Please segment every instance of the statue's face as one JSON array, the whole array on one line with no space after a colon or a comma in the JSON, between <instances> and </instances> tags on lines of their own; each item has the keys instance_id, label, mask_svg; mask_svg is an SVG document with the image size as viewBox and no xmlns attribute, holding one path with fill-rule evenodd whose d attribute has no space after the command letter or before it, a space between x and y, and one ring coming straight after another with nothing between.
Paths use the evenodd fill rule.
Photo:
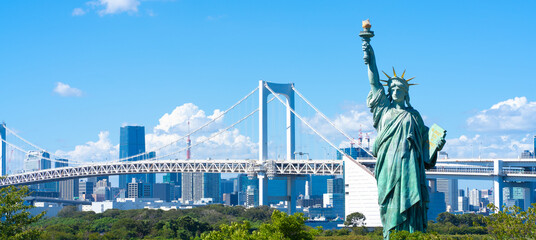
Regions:
<instances>
[{"instance_id":1,"label":"statue's face","mask_svg":"<svg viewBox=\"0 0 536 240\"><path fill-rule=\"evenodd\" d=\"M393 100L393 101L398 102L403 102L405 99L406 94L407 94L401 86L395 85L391 88L391 96Z\"/></svg>"}]
</instances>

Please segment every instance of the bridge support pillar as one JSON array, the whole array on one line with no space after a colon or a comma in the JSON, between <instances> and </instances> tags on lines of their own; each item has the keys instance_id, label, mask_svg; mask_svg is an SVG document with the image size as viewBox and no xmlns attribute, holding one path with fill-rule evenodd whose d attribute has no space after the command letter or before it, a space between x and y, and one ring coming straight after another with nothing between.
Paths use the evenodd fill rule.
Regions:
<instances>
[{"instance_id":1,"label":"bridge support pillar","mask_svg":"<svg viewBox=\"0 0 536 240\"><path fill-rule=\"evenodd\" d=\"M495 161L494 159L494 182L493 186L494 202L495 206L497 206L499 211L502 210L503 202L503 190L504 182L502 170L503 166L503 164L502 160L500 160L496 159Z\"/></svg>"},{"instance_id":2,"label":"bridge support pillar","mask_svg":"<svg viewBox=\"0 0 536 240\"><path fill-rule=\"evenodd\" d=\"M259 206L266 205L268 205L268 179L264 172L259 172L257 176L259 181L258 187L259 197Z\"/></svg>"},{"instance_id":3,"label":"bridge support pillar","mask_svg":"<svg viewBox=\"0 0 536 240\"><path fill-rule=\"evenodd\" d=\"M287 206L287 212L290 216L291 215L296 212L296 206L297 194L296 183L295 185L296 180L296 176L287 176L287 199L288 197Z\"/></svg>"},{"instance_id":4,"label":"bridge support pillar","mask_svg":"<svg viewBox=\"0 0 536 240\"><path fill-rule=\"evenodd\" d=\"M3 121L1 124L0 122L0 139L1 137L0 143L1 149L0 156L1 160L0 171L0 176L4 176L7 174L6 155L6 125Z\"/></svg>"}]
</instances>

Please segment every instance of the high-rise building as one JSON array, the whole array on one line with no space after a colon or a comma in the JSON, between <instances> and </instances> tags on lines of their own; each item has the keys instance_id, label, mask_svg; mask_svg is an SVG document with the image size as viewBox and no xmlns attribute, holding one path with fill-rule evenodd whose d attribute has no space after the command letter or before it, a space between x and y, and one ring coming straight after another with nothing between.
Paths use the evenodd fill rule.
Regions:
<instances>
[{"instance_id":1,"label":"high-rise building","mask_svg":"<svg viewBox=\"0 0 536 240\"><path fill-rule=\"evenodd\" d=\"M182 182L182 173L169 173L163 176L163 182L166 183L172 183L180 186Z\"/></svg>"},{"instance_id":2,"label":"high-rise building","mask_svg":"<svg viewBox=\"0 0 536 240\"><path fill-rule=\"evenodd\" d=\"M49 169L52 167L50 159L50 153L43 151L29 151L26 155L24 162L24 171L35 171ZM57 182L48 182L46 183L42 183L28 186L34 191L57 192Z\"/></svg>"},{"instance_id":3,"label":"high-rise building","mask_svg":"<svg viewBox=\"0 0 536 240\"><path fill-rule=\"evenodd\" d=\"M120 128L120 155L119 157L125 161L138 161L153 158L157 155L153 152L146 153L145 144L145 131L143 126L125 126ZM119 175L119 187L127 189L127 184L131 182L134 178L142 182L151 184L155 184L155 174L129 174L125 175Z\"/></svg>"},{"instance_id":4,"label":"high-rise building","mask_svg":"<svg viewBox=\"0 0 536 240\"><path fill-rule=\"evenodd\" d=\"M257 200L259 200L254 196L258 196L258 191L256 187L252 185L248 185L246 190L246 194L245 205L248 206L257 206L258 202Z\"/></svg>"},{"instance_id":5,"label":"high-rise building","mask_svg":"<svg viewBox=\"0 0 536 240\"><path fill-rule=\"evenodd\" d=\"M27 171L36 171L40 170L49 169L51 168L50 154L48 152L42 151L29 151L26 155L26 157L24 163L24 170Z\"/></svg>"},{"instance_id":6,"label":"high-rise building","mask_svg":"<svg viewBox=\"0 0 536 240\"><path fill-rule=\"evenodd\" d=\"M479 211L480 207L481 197L481 191L477 189L472 189L469 193L469 207L471 211Z\"/></svg>"},{"instance_id":7,"label":"high-rise building","mask_svg":"<svg viewBox=\"0 0 536 240\"><path fill-rule=\"evenodd\" d=\"M203 184L202 182L203 190L203 198L211 198L213 199L213 203L217 203L221 202L220 186L221 174L222 173L204 173L203 176Z\"/></svg>"},{"instance_id":8,"label":"high-rise building","mask_svg":"<svg viewBox=\"0 0 536 240\"><path fill-rule=\"evenodd\" d=\"M462 195L461 194L458 198L458 211L466 212L469 211L469 201L468 197L466 197Z\"/></svg>"},{"instance_id":9,"label":"high-rise building","mask_svg":"<svg viewBox=\"0 0 536 240\"><path fill-rule=\"evenodd\" d=\"M130 183L128 183L127 195L128 193L128 198L152 198L153 194L153 184L138 182L134 177Z\"/></svg>"},{"instance_id":10,"label":"high-rise building","mask_svg":"<svg viewBox=\"0 0 536 240\"><path fill-rule=\"evenodd\" d=\"M336 178L332 179L327 179L327 193L344 193L344 180L341 178Z\"/></svg>"},{"instance_id":11,"label":"high-rise building","mask_svg":"<svg viewBox=\"0 0 536 240\"><path fill-rule=\"evenodd\" d=\"M335 178L332 176L312 175L311 175L309 179L309 183L311 191L310 190L310 195L313 196L318 196L322 197L324 193L327 193L327 180Z\"/></svg>"},{"instance_id":12,"label":"high-rise building","mask_svg":"<svg viewBox=\"0 0 536 240\"><path fill-rule=\"evenodd\" d=\"M227 193L231 193L234 192L234 179L222 179L221 178L220 183L221 194Z\"/></svg>"},{"instance_id":13,"label":"high-rise building","mask_svg":"<svg viewBox=\"0 0 536 240\"><path fill-rule=\"evenodd\" d=\"M6 126L5 122L2 122L0 125L0 144L1 148L0 155L1 162L0 167L0 176L4 176L7 174L6 155L6 130Z\"/></svg>"},{"instance_id":14,"label":"high-rise building","mask_svg":"<svg viewBox=\"0 0 536 240\"><path fill-rule=\"evenodd\" d=\"M223 197L222 202L226 205L230 206L234 206L238 205L238 194L235 192L231 193L223 193Z\"/></svg>"},{"instance_id":15,"label":"high-rise building","mask_svg":"<svg viewBox=\"0 0 536 240\"><path fill-rule=\"evenodd\" d=\"M458 196L462 196L465 197L465 190L461 189L458 189Z\"/></svg>"},{"instance_id":16,"label":"high-rise building","mask_svg":"<svg viewBox=\"0 0 536 240\"><path fill-rule=\"evenodd\" d=\"M523 150L525 151L521 152L520 157L522 159L529 159L534 158L533 154L532 152L528 150Z\"/></svg>"},{"instance_id":17,"label":"high-rise building","mask_svg":"<svg viewBox=\"0 0 536 240\"><path fill-rule=\"evenodd\" d=\"M343 218L344 218L345 214L344 215L345 207L345 194L343 193L327 193L323 194L323 207L326 208L331 208L333 216L337 216Z\"/></svg>"},{"instance_id":18,"label":"high-rise building","mask_svg":"<svg viewBox=\"0 0 536 240\"><path fill-rule=\"evenodd\" d=\"M374 157L372 156L366 152L363 148L357 147L352 147L348 148L341 148L342 151L350 156L355 159L358 158L370 158ZM342 160L342 155L338 150L337 153L337 159Z\"/></svg>"},{"instance_id":19,"label":"high-rise building","mask_svg":"<svg viewBox=\"0 0 536 240\"><path fill-rule=\"evenodd\" d=\"M234 192L237 192L238 196L238 205L246 205L247 191L248 186L251 186L258 190L258 178L255 177L251 179L246 175L248 174L239 174L235 180L234 178L233 188Z\"/></svg>"},{"instance_id":20,"label":"high-rise building","mask_svg":"<svg viewBox=\"0 0 536 240\"><path fill-rule=\"evenodd\" d=\"M437 191L439 192L443 192L445 195L445 201L447 208L455 212L458 208L458 180L456 179L437 179Z\"/></svg>"},{"instance_id":21,"label":"high-rise building","mask_svg":"<svg viewBox=\"0 0 536 240\"><path fill-rule=\"evenodd\" d=\"M79 184L79 197L80 199L85 200L94 201L93 195L94 191L94 182L84 181L80 181Z\"/></svg>"},{"instance_id":22,"label":"high-rise building","mask_svg":"<svg viewBox=\"0 0 536 240\"><path fill-rule=\"evenodd\" d=\"M156 183L155 185L154 183L153 196L155 198L157 198L163 201L170 202L172 198L173 191L172 186L173 188L173 183Z\"/></svg>"},{"instance_id":23,"label":"high-rise building","mask_svg":"<svg viewBox=\"0 0 536 240\"><path fill-rule=\"evenodd\" d=\"M78 197L79 191L79 185L78 179L70 179L68 180L64 180L56 182L57 186L57 190L59 191L59 195L61 199L69 200L73 200L76 197ZM57 158L55 163L54 166L56 168L67 167L68 165L68 159Z\"/></svg>"},{"instance_id":24,"label":"high-rise building","mask_svg":"<svg viewBox=\"0 0 536 240\"><path fill-rule=\"evenodd\" d=\"M196 201L202 198L212 198L214 203L221 201L220 192L220 185L221 173L182 173L182 201Z\"/></svg>"}]
</instances>

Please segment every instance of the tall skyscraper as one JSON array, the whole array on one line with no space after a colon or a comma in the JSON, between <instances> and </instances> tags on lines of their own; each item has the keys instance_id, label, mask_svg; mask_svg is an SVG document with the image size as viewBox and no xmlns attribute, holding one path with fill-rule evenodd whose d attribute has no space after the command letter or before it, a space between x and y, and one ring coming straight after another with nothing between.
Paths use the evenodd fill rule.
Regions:
<instances>
[{"instance_id":1,"label":"tall skyscraper","mask_svg":"<svg viewBox=\"0 0 536 240\"><path fill-rule=\"evenodd\" d=\"M79 196L79 183L78 179L71 179L67 180L59 181L59 187L58 187L61 199L69 200L73 200Z\"/></svg>"},{"instance_id":2,"label":"tall skyscraper","mask_svg":"<svg viewBox=\"0 0 536 240\"><path fill-rule=\"evenodd\" d=\"M481 197L481 191L477 189L472 189L469 193L469 208L472 208L469 210L475 211L479 211L480 207Z\"/></svg>"},{"instance_id":3,"label":"tall skyscraper","mask_svg":"<svg viewBox=\"0 0 536 240\"><path fill-rule=\"evenodd\" d=\"M203 190L204 188L203 198L212 198L214 203L218 203L221 202L220 185L221 177L221 173L204 173L203 176Z\"/></svg>"},{"instance_id":4,"label":"tall skyscraper","mask_svg":"<svg viewBox=\"0 0 536 240\"><path fill-rule=\"evenodd\" d=\"M43 151L29 151L26 155L24 162L24 171L35 171L49 169L51 168L50 153ZM57 187L56 182L49 182L45 183L42 183L28 186L33 190L43 191L48 192L53 192L57 191Z\"/></svg>"},{"instance_id":5,"label":"tall skyscraper","mask_svg":"<svg viewBox=\"0 0 536 240\"><path fill-rule=\"evenodd\" d=\"M447 206L447 209L449 209L452 211L457 211L458 209L458 180L456 179L437 179L437 191L445 193L445 202Z\"/></svg>"},{"instance_id":6,"label":"tall skyscraper","mask_svg":"<svg viewBox=\"0 0 536 240\"><path fill-rule=\"evenodd\" d=\"M221 179L220 182L220 193L222 194L227 193L231 194L230 193L234 192L234 183L233 179Z\"/></svg>"},{"instance_id":7,"label":"tall skyscraper","mask_svg":"<svg viewBox=\"0 0 536 240\"><path fill-rule=\"evenodd\" d=\"M320 196L320 197L325 193L327 193L327 181L334 178L334 176L333 176L312 175L311 174L309 181L311 191L310 194L312 196Z\"/></svg>"},{"instance_id":8,"label":"tall skyscraper","mask_svg":"<svg viewBox=\"0 0 536 240\"><path fill-rule=\"evenodd\" d=\"M153 193L153 198L157 198L163 201L170 202L172 199L173 191L172 186L173 188L173 183L157 183L152 186L154 186Z\"/></svg>"},{"instance_id":9,"label":"tall skyscraper","mask_svg":"<svg viewBox=\"0 0 536 240\"><path fill-rule=\"evenodd\" d=\"M327 179L327 193L344 193L344 180L341 178L336 178L332 179Z\"/></svg>"},{"instance_id":10,"label":"tall skyscraper","mask_svg":"<svg viewBox=\"0 0 536 240\"><path fill-rule=\"evenodd\" d=\"M24 163L24 170L27 171L36 171L40 170L49 169L51 168L50 154L48 152L42 151L29 151L26 155L26 157Z\"/></svg>"},{"instance_id":11,"label":"tall skyscraper","mask_svg":"<svg viewBox=\"0 0 536 240\"><path fill-rule=\"evenodd\" d=\"M92 201L94 200L93 196L94 190L93 192L94 182L82 181L80 181L79 184L79 198L83 200L87 200Z\"/></svg>"},{"instance_id":12,"label":"tall skyscraper","mask_svg":"<svg viewBox=\"0 0 536 240\"><path fill-rule=\"evenodd\" d=\"M259 182L257 178L249 179L247 175L248 174L239 174L236 179L235 179L233 188L234 192L237 192L238 196L238 205L245 205L247 200L247 192L248 186L252 186L254 189L258 189L258 182Z\"/></svg>"},{"instance_id":13,"label":"tall skyscraper","mask_svg":"<svg viewBox=\"0 0 536 240\"><path fill-rule=\"evenodd\" d=\"M5 144L6 138L6 125L4 122L0 124L0 143L1 147L0 156L1 161L0 168L0 176L4 176L7 174L6 155L6 142Z\"/></svg>"},{"instance_id":14,"label":"tall skyscraper","mask_svg":"<svg viewBox=\"0 0 536 240\"><path fill-rule=\"evenodd\" d=\"M68 180L64 180L56 182L57 186L57 190L59 191L59 195L61 199L69 200L73 200L76 197L78 197L79 191L79 184L78 179L70 179ZM54 166L56 168L67 167L68 165L68 159L57 158L55 163Z\"/></svg>"},{"instance_id":15,"label":"tall skyscraper","mask_svg":"<svg viewBox=\"0 0 536 240\"><path fill-rule=\"evenodd\" d=\"M220 185L221 173L182 173L182 201L196 201L202 198L212 198L214 203L221 202L220 191Z\"/></svg>"},{"instance_id":16,"label":"tall skyscraper","mask_svg":"<svg viewBox=\"0 0 536 240\"><path fill-rule=\"evenodd\" d=\"M143 155L124 160L125 161L138 161L155 157L155 152L152 152L144 154L146 150L145 147L145 131L143 126L125 126L120 128L120 158L122 159L141 154ZM145 183L154 184L155 182L155 174L130 174L126 175L119 175L119 187L122 188L127 189L127 184L131 182L133 178Z\"/></svg>"}]
</instances>

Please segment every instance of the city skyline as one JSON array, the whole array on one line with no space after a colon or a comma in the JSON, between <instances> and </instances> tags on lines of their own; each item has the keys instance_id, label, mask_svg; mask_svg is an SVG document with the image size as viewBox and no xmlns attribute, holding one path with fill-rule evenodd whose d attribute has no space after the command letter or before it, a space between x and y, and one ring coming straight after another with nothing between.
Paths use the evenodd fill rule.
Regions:
<instances>
[{"instance_id":1,"label":"city skyline","mask_svg":"<svg viewBox=\"0 0 536 240\"><path fill-rule=\"evenodd\" d=\"M343 2L327 4L316 2L305 5L296 3L204 3L156 1L152 2L130 0L124 5L114 5L112 1L89 4L86 0L67 3L7 3L0 13L4 38L0 39L0 50L6 58L0 60L0 78L4 79L1 93L9 102L0 113L0 120L7 122L7 127L54 154L76 161L100 161L119 158L119 127L127 125L146 126L147 152L189 133L187 121L193 130L213 118L257 86L258 79L276 82L294 82L299 90L331 119L353 137L357 138L360 129L374 137L369 113L364 103L369 90L358 33L361 29L361 21L370 17L376 36L370 41L376 52L380 69L389 73L393 65L398 72L407 69L407 75L417 77L414 81L420 85L412 87L412 105L422 113L428 126L436 123L448 130L445 151L452 157L518 157L523 150L533 150L533 137L536 133L536 104L531 87L530 68L536 48L529 43L535 34L528 30L536 21L529 11L535 3L509 4L494 2L485 6L475 3L464 4L464 8L448 3L436 3L425 6L392 2L380 7L363 3ZM257 142L255 131L247 132L248 126L241 126L201 149L193 152L193 156L203 157L204 149L212 149L221 156L231 153L239 157L254 158ZM206 137L232 122L224 121L194 137L192 143ZM336 144L343 144L343 140L324 125L317 123ZM504 39L505 32L515 35ZM250 103L257 103L255 94Z\"/></svg>"}]
</instances>

